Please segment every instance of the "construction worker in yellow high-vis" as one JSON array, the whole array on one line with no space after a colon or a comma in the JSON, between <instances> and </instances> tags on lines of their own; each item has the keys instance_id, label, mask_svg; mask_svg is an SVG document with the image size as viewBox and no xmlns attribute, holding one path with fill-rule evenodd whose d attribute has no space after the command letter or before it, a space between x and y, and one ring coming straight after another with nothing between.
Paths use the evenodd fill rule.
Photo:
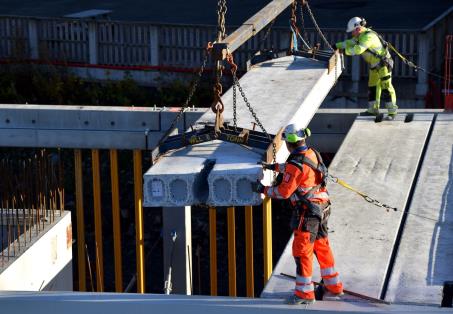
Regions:
<instances>
[{"instance_id":1,"label":"construction worker in yellow high-vis","mask_svg":"<svg viewBox=\"0 0 453 314\"><path fill-rule=\"evenodd\" d=\"M345 54L350 56L361 55L370 66L368 86L369 88L369 103L368 110L362 114L369 115L379 115L380 100L382 95L383 100L388 111L388 119L392 120L396 116L398 108L396 104L396 93L391 81L391 74L393 67L393 61L387 47L387 43L383 40L381 36L371 29L366 27L366 19L359 17L353 17L348 23L346 32L352 33L353 38L335 44L335 49L344 50Z\"/></svg>"}]
</instances>

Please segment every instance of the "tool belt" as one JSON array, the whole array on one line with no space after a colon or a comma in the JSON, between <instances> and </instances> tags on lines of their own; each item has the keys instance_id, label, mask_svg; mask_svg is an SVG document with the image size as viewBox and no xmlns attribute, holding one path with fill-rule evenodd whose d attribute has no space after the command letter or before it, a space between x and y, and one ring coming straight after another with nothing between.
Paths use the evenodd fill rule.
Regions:
<instances>
[{"instance_id":1,"label":"tool belt","mask_svg":"<svg viewBox=\"0 0 453 314\"><path fill-rule=\"evenodd\" d=\"M394 66L394 62L392 58L382 57L378 55L375 56L381 59L380 60L378 64L373 67L370 67L371 70L378 70L382 68L383 67L387 67L388 71L391 72L392 72Z\"/></svg>"},{"instance_id":2,"label":"tool belt","mask_svg":"<svg viewBox=\"0 0 453 314\"><path fill-rule=\"evenodd\" d=\"M304 205L299 206L299 204L295 207L293 209L292 215L290 223L291 230L298 229L301 224L301 220L305 217L316 217L322 223L326 221L329 217L331 212L330 201L323 203L319 203L308 202L313 205L309 207Z\"/></svg>"}]
</instances>

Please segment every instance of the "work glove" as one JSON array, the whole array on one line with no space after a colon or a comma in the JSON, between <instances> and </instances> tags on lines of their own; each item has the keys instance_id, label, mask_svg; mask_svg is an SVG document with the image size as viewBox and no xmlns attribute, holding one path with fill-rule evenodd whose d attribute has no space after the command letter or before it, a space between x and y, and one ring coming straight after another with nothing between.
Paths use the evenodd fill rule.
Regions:
<instances>
[{"instance_id":1,"label":"work glove","mask_svg":"<svg viewBox=\"0 0 453 314\"><path fill-rule=\"evenodd\" d=\"M262 162L263 161L256 163L259 164L264 168L262 169L268 169L274 171L276 170L276 166L277 164Z\"/></svg>"},{"instance_id":2,"label":"work glove","mask_svg":"<svg viewBox=\"0 0 453 314\"><path fill-rule=\"evenodd\" d=\"M251 182L251 186L252 190L253 191L257 193L264 193L265 186L258 181L254 182Z\"/></svg>"}]
</instances>

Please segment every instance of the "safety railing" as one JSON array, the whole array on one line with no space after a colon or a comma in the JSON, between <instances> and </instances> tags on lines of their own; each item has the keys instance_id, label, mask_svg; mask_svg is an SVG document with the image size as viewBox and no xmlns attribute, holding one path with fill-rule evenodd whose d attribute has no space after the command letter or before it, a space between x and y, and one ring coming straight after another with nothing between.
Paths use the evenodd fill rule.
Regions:
<instances>
[{"instance_id":1,"label":"safety railing","mask_svg":"<svg viewBox=\"0 0 453 314\"><path fill-rule=\"evenodd\" d=\"M199 66L207 43L215 38L216 27L200 25L174 25L133 22L78 20L65 18L39 18L8 16L0 16L0 58L5 59L17 58L28 59L40 59L53 61L111 66L166 66L192 68ZM260 49L284 50L288 48L290 35L288 27L273 27L271 31L264 30L244 44L235 54L235 60L244 69L248 60ZM384 30L379 32L400 51L414 61L418 61L419 50L418 39L420 32L408 30ZM395 63L394 78L415 78L417 74L397 59ZM324 32L328 41L332 43L345 39L347 35L343 29L325 29ZM305 35L311 45L320 43L323 49L322 41L315 29L307 29ZM346 70L343 75L351 75L351 58L346 58ZM362 76L366 75L367 68L361 60L360 65L360 72ZM441 57L440 50L435 52ZM235 29L231 27L227 32Z\"/></svg>"}]
</instances>

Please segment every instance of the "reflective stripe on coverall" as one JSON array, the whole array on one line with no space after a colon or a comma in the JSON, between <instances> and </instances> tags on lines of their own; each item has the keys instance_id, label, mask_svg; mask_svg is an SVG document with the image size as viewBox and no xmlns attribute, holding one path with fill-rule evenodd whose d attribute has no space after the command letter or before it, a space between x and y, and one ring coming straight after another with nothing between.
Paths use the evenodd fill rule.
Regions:
<instances>
[{"instance_id":1,"label":"reflective stripe on coverall","mask_svg":"<svg viewBox=\"0 0 453 314\"><path fill-rule=\"evenodd\" d=\"M369 88L369 106L368 110L370 113L377 114L380 106L381 95L389 114L396 114L398 108L396 104L396 93L391 81L391 73L392 69L389 69L376 54L391 59L390 54L387 48L383 47L382 43L377 34L371 29L366 28L357 38L350 39L336 44L337 48L344 49L346 55L352 56L357 55L361 55L366 63L370 65L368 86Z\"/></svg>"}]
</instances>

